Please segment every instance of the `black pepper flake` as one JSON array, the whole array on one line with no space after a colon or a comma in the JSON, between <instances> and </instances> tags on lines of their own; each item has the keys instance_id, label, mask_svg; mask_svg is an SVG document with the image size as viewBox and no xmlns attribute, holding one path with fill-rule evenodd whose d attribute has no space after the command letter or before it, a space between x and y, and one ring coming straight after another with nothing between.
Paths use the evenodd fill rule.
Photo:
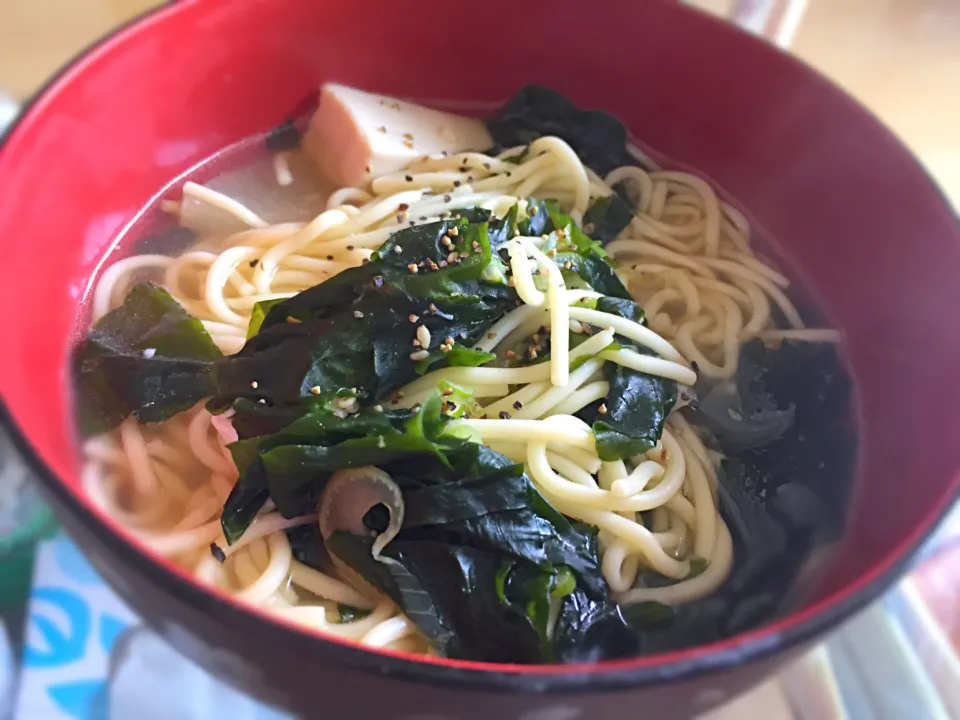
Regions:
<instances>
[{"instance_id":1,"label":"black pepper flake","mask_svg":"<svg viewBox=\"0 0 960 720\"><path fill-rule=\"evenodd\" d=\"M448 410L452 412L456 410L457 409L457 405L453 402L449 400L446 404L447 411Z\"/></svg>"},{"instance_id":2,"label":"black pepper flake","mask_svg":"<svg viewBox=\"0 0 960 720\"><path fill-rule=\"evenodd\" d=\"M374 287L379 288L383 287L384 281L384 277L381 275L375 275L372 279Z\"/></svg>"},{"instance_id":3,"label":"black pepper flake","mask_svg":"<svg viewBox=\"0 0 960 720\"><path fill-rule=\"evenodd\" d=\"M504 411L500 411L499 416L500 419L510 419L511 415L508 411L502 410Z\"/></svg>"},{"instance_id":4,"label":"black pepper flake","mask_svg":"<svg viewBox=\"0 0 960 720\"><path fill-rule=\"evenodd\" d=\"M517 410L518 410L522 409L523 405L521 401L518 400L513 403L513 407Z\"/></svg>"},{"instance_id":5,"label":"black pepper flake","mask_svg":"<svg viewBox=\"0 0 960 720\"><path fill-rule=\"evenodd\" d=\"M398 207L398 211L401 212L405 212L410 209L409 208L409 204L405 203L400 203Z\"/></svg>"},{"instance_id":6,"label":"black pepper flake","mask_svg":"<svg viewBox=\"0 0 960 720\"><path fill-rule=\"evenodd\" d=\"M347 245L346 248L347 251L352 251L356 248L352 245Z\"/></svg>"},{"instance_id":7,"label":"black pepper flake","mask_svg":"<svg viewBox=\"0 0 960 720\"><path fill-rule=\"evenodd\" d=\"M461 183L462 184L460 180L457 180L453 181L453 186L456 187L460 187Z\"/></svg>"},{"instance_id":8,"label":"black pepper flake","mask_svg":"<svg viewBox=\"0 0 960 720\"><path fill-rule=\"evenodd\" d=\"M694 361L690 364L692 368L695 373L699 373L699 367L698 362Z\"/></svg>"},{"instance_id":9,"label":"black pepper flake","mask_svg":"<svg viewBox=\"0 0 960 720\"><path fill-rule=\"evenodd\" d=\"M443 200L446 204L447 203L451 202L452 198L450 194L446 194L443 196Z\"/></svg>"},{"instance_id":10,"label":"black pepper flake","mask_svg":"<svg viewBox=\"0 0 960 720\"><path fill-rule=\"evenodd\" d=\"M256 268L259 263L259 259L255 259L251 261L250 260L249 266L252 268Z\"/></svg>"},{"instance_id":11,"label":"black pepper flake","mask_svg":"<svg viewBox=\"0 0 960 720\"><path fill-rule=\"evenodd\" d=\"M332 261L334 260L334 256L332 255L327 255L326 258L328 261Z\"/></svg>"},{"instance_id":12,"label":"black pepper flake","mask_svg":"<svg viewBox=\"0 0 960 720\"><path fill-rule=\"evenodd\" d=\"M210 551L215 560L222 564L227 560L226 555L223 549L216 543L212 542L210 545Z\"/></svg>"},{"instance_id":13,"label":"black pepper flake","mask_svg":"<svg viewBox=\"0 0 960 720\"><path fill-rule=\"evenodd\" d=\"M408 182L413 182L414 179L412 175L405 175L405 181Z\"/></svg>"},{"instance_id":14,"label":"black pepper flake","mask_svg":"<svg viewBox=\"0 0 960 720\"><path fill-rule=\"evenodd\" d=\"M483 167L488 170L491 169L491 164L489 163L483 163Z\"/></svg>"},{"instance_id":15,"label":"black pepper flake","mask_svg":"<svg viewBox=\"0 0 960 720\"><path fill-rule=\"evenodd\" d=\"M509 171L506 171L505 174L506 177L511 177L512 175L513 174Z\"/></svg>"}]
</instances>

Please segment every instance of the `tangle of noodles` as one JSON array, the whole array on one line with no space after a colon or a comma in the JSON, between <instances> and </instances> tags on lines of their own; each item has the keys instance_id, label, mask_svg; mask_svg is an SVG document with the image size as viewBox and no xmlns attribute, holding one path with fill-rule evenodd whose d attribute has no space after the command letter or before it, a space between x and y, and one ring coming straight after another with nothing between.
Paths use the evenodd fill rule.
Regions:
<instances>
[{"instance_id":1,"label":"tangle of noodles","mask_svg":"<svg viewBox=\"0 0 960 720\"><path fill-rule=\"evenodd\" d=\"M539 238L515 237L508 245L515 286L523 304L496 323L476 348L492 352L544 325L565 330L550 333L550 363L513 369L453 367L430 373L398 392L393 404L412 407L445 380L471 387L484 404L485 418L461 419L486 445L525 465L532 482L561 513L599 527L602 572L618 602L682 603L707 595L725 580L733 559L731 536L717 509L717 462L681 414L671 414L658 447L628 461L601 462L591 429L573 414L609 392L600 368L612 362L692 386L698 373L721 380L736 373L740 345L750 338L836 341L835 331L806 328L785 293L787 279L751 252L749 227L742 214L719 199L709 184L693 174L621 166L602 179L585 167L562 140L546 136L533 142L519 164L505 162L523 148L512 148L497 156L474 153L420 158L402 172L376 177L365 188L343 188L330 195L326 209L309 222L270 225L239 201L188 181L183 194L216 207L247 229L175 257L144 255L120 260L103 273L93 297L94 321L119 304L137 274L154 271L178 302L201 321L224 354L241 349L256 302L289 297L364 261L396 230L446 217L460 209L482 207L501 216L526 196L555 200L578 223L594 199L611 195L613 183L625 183L636 204L636 217L605 249L620 262L621 279L646 312L648 326L584 307L580 301L598 293L567 289L557 265L538 248ZM86 442L84 484L93 500L149 546L193 570L198 577L288 620L375 646L425 653L433 650L390 601L365 594L343 580L295 561L284 529L316 521L315 515L285 520L268 504L237 543L226 545L218 517L238 474L225 445L237 438L230 425L199 406L156 426L126 421L117 430ZM636 587L638 573L650 568L678 582L666 587ZM566 327L594 327L593 337L571 350ZM617 334L657 354L606 349ZM340 604L370 612L360 619L340 623ZM291 183L285 156L275 162L278 183ZM787 319L787 329L774 326L774 307ZM211 556L211 542L224 549L224 563ZM707 564L704 571L691 576L692 559ZM534 270L547 280L541 291L533 280ZM649 527L639 513L654 511Z\"/></svg>"}]
</instances>

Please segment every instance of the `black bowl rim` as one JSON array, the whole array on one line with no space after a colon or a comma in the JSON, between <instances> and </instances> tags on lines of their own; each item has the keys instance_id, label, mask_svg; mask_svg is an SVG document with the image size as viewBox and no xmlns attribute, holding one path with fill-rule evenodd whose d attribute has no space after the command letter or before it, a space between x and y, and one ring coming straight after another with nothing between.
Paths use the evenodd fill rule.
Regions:
<instances>
[{"instance_id":1,"label":"black bowl rim","mask_svg":"<svg viewBox=\"0 0 960 720\"><path fill-rule=\"evenodd\" d=\"M841 590L842 597L811 617L788 623L786 618L720 642L687 650L702 651L692 657L635 667L597 665L595 670L543 671L564 666L504 666L504 670L490 670L420 661L403 656L365 650L357 646L327 640L312 633L305 633L236 602L228 601L171 571L165 564L119 537L48 467L19 428L5 402L0 395L0 428L5 429L21 457L42 483L43 492L106 545L114 548L182 601L214 616L225 611L241 614L244 623L255 623L258 633L279 633L305 653L317 642L325 643L331 652L340 652L342 664L378 675L388 675L404 681L453 689L459 688L504 693L535 693L608 692L697 679L707 674L768 660L792 647L805 646L881 596L906 571L921 548L960 500L960 487L945 499L925 530L902 543L872 580L853 592ZM812 66L719 19L680 4L675 10L713 23L718 31L739 34L741 42L750 42L815 75L882 130L914 164L948 209L952 204L926 168L898 137L859 101ZM176 9L176 0L171 1L130 18L74 55L21 106L19 113L0 136L0 152L25 116L65 74L109 41L148 20ZM960 230L960 214L952 212Z\"/></svg>"}]
</instances>

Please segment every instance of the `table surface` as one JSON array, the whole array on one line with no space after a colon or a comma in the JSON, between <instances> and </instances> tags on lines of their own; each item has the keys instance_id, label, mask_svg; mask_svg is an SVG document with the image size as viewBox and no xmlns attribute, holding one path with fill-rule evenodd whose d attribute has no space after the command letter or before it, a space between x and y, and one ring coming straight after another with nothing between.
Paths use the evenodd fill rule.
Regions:
<instances>
[{"instance_id":1,"label":"table surface","mask_svg":"<svg viewBox=\"0 0 960 720\"><path fill-rule=\"evenodd\" d=\"M755 11L757 6L777 6L765 21L764 33L773 38L779 30L793 52L847 89L901 136L926 165L958 208L960 201L960 4L957 0L771 0L750 3L731 0L689 0L693 4L728 17ZM856 620L822 648L778 678L709 716L713 720L754 716L774 720L802 717L896 717L896 702L889 706L871 699L883 687L887 673L916 676L911 692L931 691L936 695L958 679L956 661L960 648L960 524L959 515L941 537L940 546L891 597ZM154 0L3 0L0 4L0 88L19 100L28 97L68 58L113 27L159 3ZM910 663L898 668L863 650L886 633L886 651L874 646L876 653L888 652L898 642L916 652ZM960 716L960 700L955 696L943 698L944 717ZM838 684L843 687L843 704L831 707ZM783 16L792 13L793 24L787 33L783 28ZM894 616L899 630L890 630L884 619ZM895 650L892 655L900 660L907 655ZM863 672L862 661L875 671Z\"/></svg>"}]
</instances>

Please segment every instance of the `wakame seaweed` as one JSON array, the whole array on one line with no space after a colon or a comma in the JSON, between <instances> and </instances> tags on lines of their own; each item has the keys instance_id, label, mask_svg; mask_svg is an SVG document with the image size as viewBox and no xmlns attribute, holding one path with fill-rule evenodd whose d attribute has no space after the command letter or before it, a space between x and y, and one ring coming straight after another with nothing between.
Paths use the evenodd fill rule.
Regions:
<instances>
[{"instance_id":1,"label":"wakame seaweed","mask_svg":"<svg viewBox=\"0 0 960 720\"><path fill-rule=\"evenodd\" d=\"M544 86L530 85L518 91L500 111L496 117L487 121L488 129L498 146L504 148L528 144L542 136L556 136L568 143L579 156L583 163L602 176L618 167L634 164L634 160L627 150L627 132L622 123L610 114L595 110L582 110L561 94Z\"/></svg>"},{"instance_id":2,"label":"wakame seaweed","mask_svg":"<svg viewBox=\"0 0 960 720\"><path fill-rule=\"evenodd\" d=\"M77 390L76 406L80 428L85 435L94 435L110 429L131 415L143 422L157 422L188 409L216 390L215 366L223 356L200 322L185 311L164 289L152 284L142 284L133 288L121 306L107 314L97 322L77 348L71 361Z\"/></svg>"},{"instance_id":3,"label":"wakame seaweed","mask_svg":"<svg viewBox=\"0 0 960 720\"><path fill-rule=\"evenodd\" d=\"M610 387L607 397L590 404L576 414L593 428L598 454L603 461L623 460L643 453L655 446L662 434L664 425L677 400L679 387L675 381L642 373L615 363L606 363L603 369L604 377ZM586 303L593 305L596 310L620 316L640 323L644 316L642 308L632 300L608 296ZM650 352L621 338L616 341L620 346L645 354Z\"/></svg>"}]
</instances>

